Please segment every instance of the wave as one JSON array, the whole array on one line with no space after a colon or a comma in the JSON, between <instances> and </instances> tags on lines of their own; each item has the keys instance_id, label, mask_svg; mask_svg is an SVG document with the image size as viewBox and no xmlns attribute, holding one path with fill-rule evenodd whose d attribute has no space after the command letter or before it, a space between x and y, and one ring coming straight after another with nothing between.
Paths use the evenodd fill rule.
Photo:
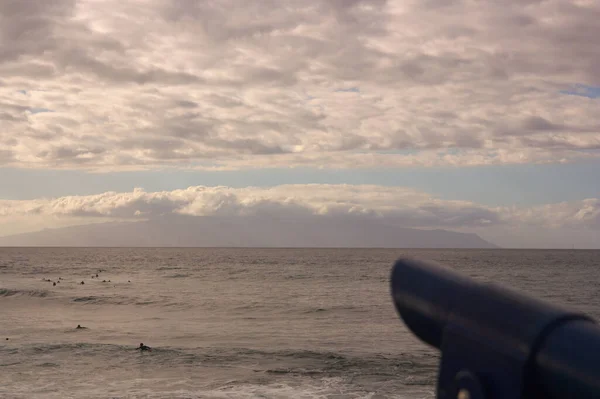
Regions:
<instances>
[{"instance_id":1,"label":"wave","mask_svg":"<svg viewBox=\"0 0 600 399\"><path fill-rule=\"evenodd\" d=\"M299 280L310 279L314 279L315 277L316 276L306 275L288 275L284 277L287 280Z\"/></svg>"},{"instance_id":2,"label":"wave","mask_svg":"<svg viewBox=\"0 0 600 399\"><path fill-rule=\"evenodd\" d=\"M3 289L0 288L0 297L24 296L42 298L47 297L53 295L49 291L43 290L25 290Z\"/></svg>"},{"instance_id":3,"label":"wave","mask_svg":"<svg viewBox=\"0 0 600 399\"><path fill-rule=\"evenodd\" d=\"M142 353L136 350L138 340L129 344L82 343L42 344L22 345L17 353L10 353L0 345L0 358L4 358L4 364L0 365L11 367L17 361L21 361L32 366L54 368L54 359L77 358L84 358L96 364L104 364L106 368L117 367L136 367L140 365L162 368L176 368L185 373L189 370L195 370L199 367L220 370L219 373L227 373L225 369L235 369L241 381L231 381L234 387L237 383L250 384L274 381L284 384L288 381L303 381L302 385L312 382L316 383L333 379L348 382L353 387L364 387L376 385L381 388L381 382L394 393L406 386L434 387L439 356L424 353L414 354L381 355L373 354L353 354L313 350L266 350L246 348L201 348L161 347L150 342L146 342L152 347L152 351ZM57 362L58 366L63 368L63 363Z\"/></svg>"},{"instance_id":4,"label":"wave","mask_svg":"<svg viewBox=\"0 0 600 399\"><path fill-rule=\"evenodd\" d=\"M123 305L146 306L156 306L185 309L190 308L194 305L189 303L173 301L169 301L164 299L146 298L140 298L124 296L110 295L112 296L88 296L74 297L70 298L70 301L76 303L86 305Z\"/></svg>"},{"instance_id":5,"label":"wave","mask_svg":"<svg viewBox=\"0 0 600 399\"><path fill-rule=\"evenodd\" d=\"M108 296L98 295L76 296L68 297L62 296L52 292L44 290L27 290L0 288L0 298L4 297L8 298L13 297L47 298L52 300L67 301L75 304L90 305L123 305L146 306L159 306L164 307L186 309L191 308L194 304L169 300L169 298L149 297L134 297L119 295L112 295Z\"/></svg>"},{"instance_id":6,"label":"wave","mask_svg":"<svg viewBox=\"0 0 600 399\"><path fill-rule=\"evenodd\" d=\"M348 305L350 306L342 306L322 307L310 308L303 311L302 313L307 314L327 312L340 312L363 313L368 313L372 311L367 308Z\"/></svg>"},{"instance_id":7,"label":"wave","mask_svg":"<svg viewBox=\"0 0 600 399\"><path fill-rule=\"evenodd\" d=\"M266 368L253 370L276 374L306 374L347 372L354 370L370 371L379 375L395 375L402 370L430 371L435 372L439 358L439 354L431 353L384 355L373 354L361 355L324 351L286 349L273 351L248 348L194 348L164 347L154 346L150 343L154 350L148 354L154 356L157 363L216 364L223 365L242 364L246 363L258 367L258 363L265 364ZM26 353L37 354L56 352L87 352L91 355L113 355L117 352L129 355L136 349L137 342L130 345L91 343L77 343L33 344L20 348ZM282 367L268 367L270 363L278 364ZM6 354L5 349L0 346L0 350ZM415 377L410 378L414 383Z\"/></svg>"},{"instance_id":8,"label":"wave","mask_svg":"<svg viewBox=\"0 0 600 399\"><path fill-rule=\"evenodd\" d=\"M360 374L367 373L371 375L386 376L397 376L408 372L406 383L413 385L417 385L421 383L427 384L429 380L423 377L435 376L440 354L433 353L386 355L356 355L336 352L307 350L295 350L289 349L285 350L269 351L244 348L222 350L216 353L216 358L231 359L231 358L253 360L261 359L264 364L268 365L270 360L277 364L285 365L285 367L269 367L261 371L273 374L292 374L307 375L318 374L337 375L354 372Z\"/></svg>"},{"instance_id":9,"label":"wave","mask_svg":"<svg viewBox=\"0 0 600 399\"><path fill-rule=\"evenodd\" d=\"M113 297L91 296L84 296L80 297L75 297L71 298L72 302L88 304L123 304L127 303L127 298L125 297L111 296Z\"/></svg>"},{"instance_id":10,"label":"wave","mask_svg":"<svg viewBox=\"0 0 600 399\"><path fill-rule=\"evenodd\" d=\"M89 296L75 297L71 298L72 302L87 304L94 304L127 305L151 305L160 303L162 301L152 300L146 300L138 298L134 298L125 296L120 296L112 295L110 296Z\"/></svg>"},{"instance_id":11,"label":"wave","mask_svg":"<svg viewBox=\"0 0 600 399\"><path fill-rule=\"evenodd\" d=\"M56 363L49 362L45 362L37 365L39 367L60 367L60 365Z\"/></svg>"}]
</instances>

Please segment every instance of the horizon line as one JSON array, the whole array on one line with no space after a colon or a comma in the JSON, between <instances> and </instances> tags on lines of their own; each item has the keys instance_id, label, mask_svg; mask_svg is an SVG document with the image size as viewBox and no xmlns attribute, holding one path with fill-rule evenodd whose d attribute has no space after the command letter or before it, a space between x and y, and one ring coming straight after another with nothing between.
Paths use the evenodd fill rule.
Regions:
<instances>
[{"instance_id":1,"label":"horizon line","mask_svg":"<svg viewBox=\"0 0 600 399\"><path fill-rule=\"evenodd\" d=\"M294 250L303 249L316 249L320 250L327 249L347 249L390 250L456 250L479 251L526 250L543 250L566 251L600 251L598 248L540 248L532 247L528 248L510 247L486 248L480 248L474 247L470 248L452 247L356 247L352 246L344 247L314 247L264 246L62 246L56 245L28 246L4 246L0 245L0 249L26 248L33 249L43 248L66 249L74 248L81 249L290 249Z\"/></svg>"}]
</instances>

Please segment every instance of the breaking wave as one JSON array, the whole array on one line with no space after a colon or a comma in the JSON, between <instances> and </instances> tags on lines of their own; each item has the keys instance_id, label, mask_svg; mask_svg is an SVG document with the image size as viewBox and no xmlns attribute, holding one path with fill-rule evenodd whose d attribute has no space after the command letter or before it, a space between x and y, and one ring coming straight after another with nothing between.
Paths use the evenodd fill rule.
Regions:
<instances>
[{"instance_id":1,"label":"breaking wave","mask_svg":"<svg viewBox=\"0 0 600 399\"><path fill-rule=\"evenodd\" d=\"M44 290L26 290L4 289L0 288L0 297L5 297L22 296L42 298L50 296L52 294L48 291Z\"/></svg>"}]
</instances>

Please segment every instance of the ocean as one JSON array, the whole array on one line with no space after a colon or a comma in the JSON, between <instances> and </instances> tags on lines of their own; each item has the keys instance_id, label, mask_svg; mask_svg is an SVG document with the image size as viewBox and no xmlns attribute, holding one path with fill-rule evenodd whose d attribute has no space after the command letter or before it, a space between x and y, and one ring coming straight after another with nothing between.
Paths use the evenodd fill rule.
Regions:
<instances>
[{"instance_id":1,"label":"ocean","mask_svg":"<svg viewBox=\"0 0 600 399\"><path fill-rule=\"evenodd\" d=\"M0 248L0 398L366 398L433 398L439 353L421 342L408 331L396 313L390 296L389 279L392 263L403 255L439 261L479 281L500 283L554 303L570 306L598 318L600 314L600 251L544 250L404 250L354 249L68 248ZM141 342L153 348L150 353L136 350ZM78 324L88 329L75 329Z\"/></svg>"}]
</instances>

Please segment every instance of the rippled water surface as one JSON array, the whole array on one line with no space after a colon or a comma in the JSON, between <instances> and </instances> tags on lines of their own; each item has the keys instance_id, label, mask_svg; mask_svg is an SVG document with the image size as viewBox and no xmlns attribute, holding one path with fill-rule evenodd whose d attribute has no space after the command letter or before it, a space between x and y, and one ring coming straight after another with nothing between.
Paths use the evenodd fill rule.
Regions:
<instances>
[{"instance_id":1,"label":"rippled water surface","mask_svg":"<svg viewBox=\"0 0 600 399\"><path fill-rule=\"evenodd\" d=\"M439 355L412 336L397 317L389 293L389 274L394 259L407 255L440 261L480 281L494 281L559 304L567 305L600 317L599 251L306 249L122 249L0 248L0 398L432 398ZM134 349L142 342L153 347L153 351L141 353ZM88 329L74 329L79 323Z\"/></svg>"}]
</instances>

